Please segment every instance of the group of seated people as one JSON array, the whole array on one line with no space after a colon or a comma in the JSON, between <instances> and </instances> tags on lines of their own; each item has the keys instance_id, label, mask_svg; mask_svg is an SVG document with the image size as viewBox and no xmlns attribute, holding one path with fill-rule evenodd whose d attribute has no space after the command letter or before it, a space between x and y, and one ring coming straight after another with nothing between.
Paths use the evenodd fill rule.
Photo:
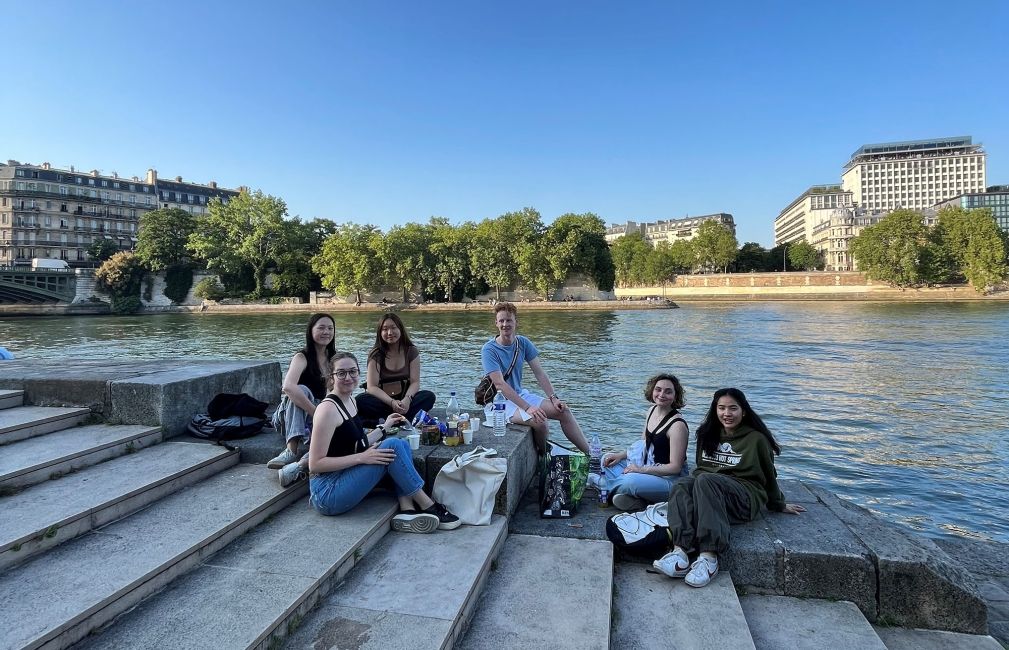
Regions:
<instances>
[{"instance_id":1,"label":"group of seated people","mask_svg":"<svg viewBox=\"0 0 1009 650\"><path fill-rule=\"evenodd\" d=\"M378 321L375 342L367 358L365 391L356 395L361 371L356 356L335 349L335 321L327 314L314 314L309 321L304 348L294 355L283 382L283 400L274 420L285 433L287 447L267 465L277 470L284 487L308 475L312 506L325 515L337 515L351 510L381 481L392 484L401 506L392 523L394 530L421 533L458 528L459 519L423 491L424 481L414 467L408 442L387 435L387 428L412 420L418 411L432 409L436 395L421 388L419 354L398 314L385 312ZM643 395L652 405L646 412L642 437L626 451L606 453L601 460L613 505L622 510L641 509L649 503L666 502L673 550L654 564L661 572L695 586L705 586L718 571L717 555L728 550L729 525L753 520L763 508L795 515L803 511L802 506L787 504L777 484L774 457L781 450L770 431L737 388L717 390L697 432L694 468L690 474L687 458L688 425L679 412L684 403L684 390L676 375L661 373L649 379ZM590 445L572 412L556 393L540 361L537 347L526 337L518 334L517 308L509 302L497 302L493 308L498 335L484 343L481 353L483 370L506 400L506 420L531 427L537 449L545 450L549 420L557 420L566 438L586 455ZM534 393L522 386L523 367L528 366L545 396ZM693 563L687 557L692 549L701 553Z\"/></svg>"}]
</instances>

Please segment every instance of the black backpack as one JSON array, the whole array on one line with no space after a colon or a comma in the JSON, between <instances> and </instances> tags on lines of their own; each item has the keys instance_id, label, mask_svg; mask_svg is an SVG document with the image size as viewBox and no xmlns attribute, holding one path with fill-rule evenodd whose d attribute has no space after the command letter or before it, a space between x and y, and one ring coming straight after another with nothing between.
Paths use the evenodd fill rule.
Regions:
<instances>
[{"instance_id":1,"label":"black backpack","mask_svg":"<svg viewBox=\"0 0 1009 650\"><path fill-rule=\"evenodd\" d=\"M213 421L208 414L198 414L192 418L187 428L190 434L196 437L214 441L225 441L250 437L257 434L264 428L266 421L262 418L239 416L231 416Z\"/></svg>"},{"instance_id":2,"label":"black backpack","mask_svg":"<svg viewBox=\"0 0 1009 650\"><path fill-rule=\"evenodd\" d=\"M265 419L265 414L268 404L258 400L244 393L238 394L222 393L215 396L209 403L207 412L211 419L218 420L232 416L241 416Z\"/></svg>"}]
</instances>

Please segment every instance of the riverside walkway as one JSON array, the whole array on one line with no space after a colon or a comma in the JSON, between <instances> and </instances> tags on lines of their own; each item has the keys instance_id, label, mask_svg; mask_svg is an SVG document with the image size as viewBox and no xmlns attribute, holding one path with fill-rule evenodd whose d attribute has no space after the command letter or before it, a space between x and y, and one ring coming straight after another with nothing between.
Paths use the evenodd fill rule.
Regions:
<instances>
[{"instance_id":1,"label":"riverside walkway","mask_svg":"<svg viewBox=\"0 0 1009 650\"><path fill-rule=\"evenodd\" d=\"M305 481L283 489L262 463L282 442L272 430L227 448L182 436L185 422L218 392L245 392L264 401L277 400L281 368L275 363L173 361L151 370L124 362L45 363L25 360L0 363L0 632L0 649L161 647L184 648L824 648L1000 648L989 632L1005 638L1006 559L995 545L977 562L976 548L957 542L936 546L808 483L782 481L787 498L808 508L802 517L768 516L733 530L733 548L714 583L698 590L650 571L650 565L616 555L602 528L613 511L586 502L573 520L539 520L529 485L536 464L531 441L523 427L510 427L505 438L493 438L485 426L473 442L495 447L509 464L492 525L426 535L388 534L396 505L391 495L375 494L347 515L323 518L307 505ZM422 447L413 459L428 481L462 448ZM973 575L953 559L970 553Z\"/></svg>"}]
</instances>

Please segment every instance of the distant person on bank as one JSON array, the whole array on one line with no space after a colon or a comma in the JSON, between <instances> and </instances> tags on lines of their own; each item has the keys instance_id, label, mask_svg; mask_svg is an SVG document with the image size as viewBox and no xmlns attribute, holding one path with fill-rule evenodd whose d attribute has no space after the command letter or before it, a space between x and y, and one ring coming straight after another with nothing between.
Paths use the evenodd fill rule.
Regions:
<instances>
[{"instance_id":1,"label":"distant person on bank","mask_svg":"<svg viewBox=\"0 0 1009 650\"><path fill-rule=\"evenodd\" d=\"M392 518L392 529L403 532L429 533L438 529L451 530L459 527L461 521L442 505L433 501L423 490L424 481L415 468L409 443L403 438L386 438L386 428L404 423L406 417L397 413L391 414L386 423L366 434L353 395L358 384L360 372L356 357L348 352L337 352L332 361L328 385L330 391L318 406L312 433L312 441L307 458L292 463L279 470L281 486L287 486L311 473L309 484L311 505L324 515L338 515L353 509L387 475L394 485L401 511Z\"/></svg>"},{"instance_id":2,"label":"distant person on bank","mask_svg":"<svg viewBox=\"0 0 1009 650\"><path fill-rule=\"evenodd\" d=\"M437 399L433 392L421 389L421 369L418 349L411 341L403 322L396 313L386 313L379 319L374 345L368 356L366 378L366 392L357 395L356 399L360 415L366 426L372 426L393 413L403 414L411 422L419 410L430 411Z\"/></svg>"},{"instance_id":3,"label":"distant person on bank","mask_svg":"<svg viewBox=\"0 0 1009 650\"><path fill-rule=\"evenodd\" d=\"M653 404L646 415L642 437L627 451L607 453L601 458L613 506L624 511L639 510L647 504L667 501L677 480L688 475L687 455L688 427L678 410L684 406L684 391L677 377L664 373L649 378L644 391L645 399Z\"/></svg>"},{"instance_id":4,"label":"distant person on bank","mask_svg":"<svg viewBox=\"0 0 1009 650\"><path fill-rule=\"evenodd\" d=\"M730 525L754 520L765 504L769 510L796 515L806 510L803 506L786 503L777 483L774 455L780 453L780 448L768 428L750 406L742 392L732 387L716 391L706 416L697 432L696 466L691 475L677 482L668 501L667 519L673 547L671 552L653 563L658 570L672 578L683 578L688 585L699 588L707 585L718 572L718 557L729 549ZM694 548L700 551L698 558L690 564L687 553Z\"/></svg>"},{"instance_id":5,"label":"distant person on bank","mask_svg":"<svg viewBox=\"0 0 1009 650\"><path fill-rule=\"evenodd\" d=\"M318 404L326 395L326 380L330 360L335 353L335 321L329 314L317 313L310 317L305 333L305 346L293 356L283 381L281 403L273 418L275 426L279 425L283 428L286 440L286 447L280 454L269 461L267 467L271 469L279 469L300 458L299 446L308 443L312 419Z\"/></svg>"},{"instance_id":6,"label":"distant person on bank","mask_svg":"<svg viewBox=\"0 0 1009 650\"><path fill-rule=\"evenodd\" d=\"M499 334L483 345L481 359L484 373L489 375L497 390L503 394L506 400L506 421L528 425L533 429L535 443L539 450L544 450L549 431L547 419L559 420L563 434L584 453L589 454L588 443L576 419L567 406L556 393L546 372L541 365L537 348L528 338L517 334L517 309L511 302L499 302L494 306L495 322ZM522 368L527 363L541 388L548 396L544 398L525 389L522 384ZM510 376L505 380L504 376L511 363L517 348L518 356ZM486 406L486 418L491 422L492 403Z\"/></svg>"}]
</instances>

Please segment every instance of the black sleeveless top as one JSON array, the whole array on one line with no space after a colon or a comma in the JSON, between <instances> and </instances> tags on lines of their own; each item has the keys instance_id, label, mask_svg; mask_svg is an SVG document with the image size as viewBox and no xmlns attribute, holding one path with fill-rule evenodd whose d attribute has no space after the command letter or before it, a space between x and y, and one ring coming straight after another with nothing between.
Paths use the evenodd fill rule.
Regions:
<instances>
[{"instance_id":1,"label":"black sleeveless top","mask_svg":"<svg viewBox=\"0 0 1009 650\"><path fill-rule=\"evenodd\" d=\"M677 410L671 411L659 422L654 431L648 430L647 425L652 414L657 407L653 406L646 417L645 432L645 448L644 459L647 460L649 448L654 448L654 461L658 464L670 464L670 446L668 436L668 431L675 422L680 421L686 423ZM686 452L681 466L686 467Z\"/></svg>"},{"instance_id":2,"label":"black sleeveless top","mask_svg":"<svg viewBox=\"0 0 1009 650\"><path fill-rule=\"evenodd\" d=\"M298 383L307 387L310 389L315 399L320 400L326 397L326 387L324 378L319 373L313 373L311 364L317 363L315 357L308 357L303 350L299 353L306 358L306 366L300 375Z\"/></svg>"},{"instance_id":3,"label":"black sleeveless top","mask_svg":"<svg viewBox=\"0 0 1009 650\"><path fill-rule=\"evenodd\" d=\"M325 395L325 400L333 403L344 417L344 421L335 430L332 436L327 453L327 457L339 457L351 455L366 450L370 444L364 429L360 416L356 414L351 416L347 408L336 394Z\"/></svg>"}]
</instances>

